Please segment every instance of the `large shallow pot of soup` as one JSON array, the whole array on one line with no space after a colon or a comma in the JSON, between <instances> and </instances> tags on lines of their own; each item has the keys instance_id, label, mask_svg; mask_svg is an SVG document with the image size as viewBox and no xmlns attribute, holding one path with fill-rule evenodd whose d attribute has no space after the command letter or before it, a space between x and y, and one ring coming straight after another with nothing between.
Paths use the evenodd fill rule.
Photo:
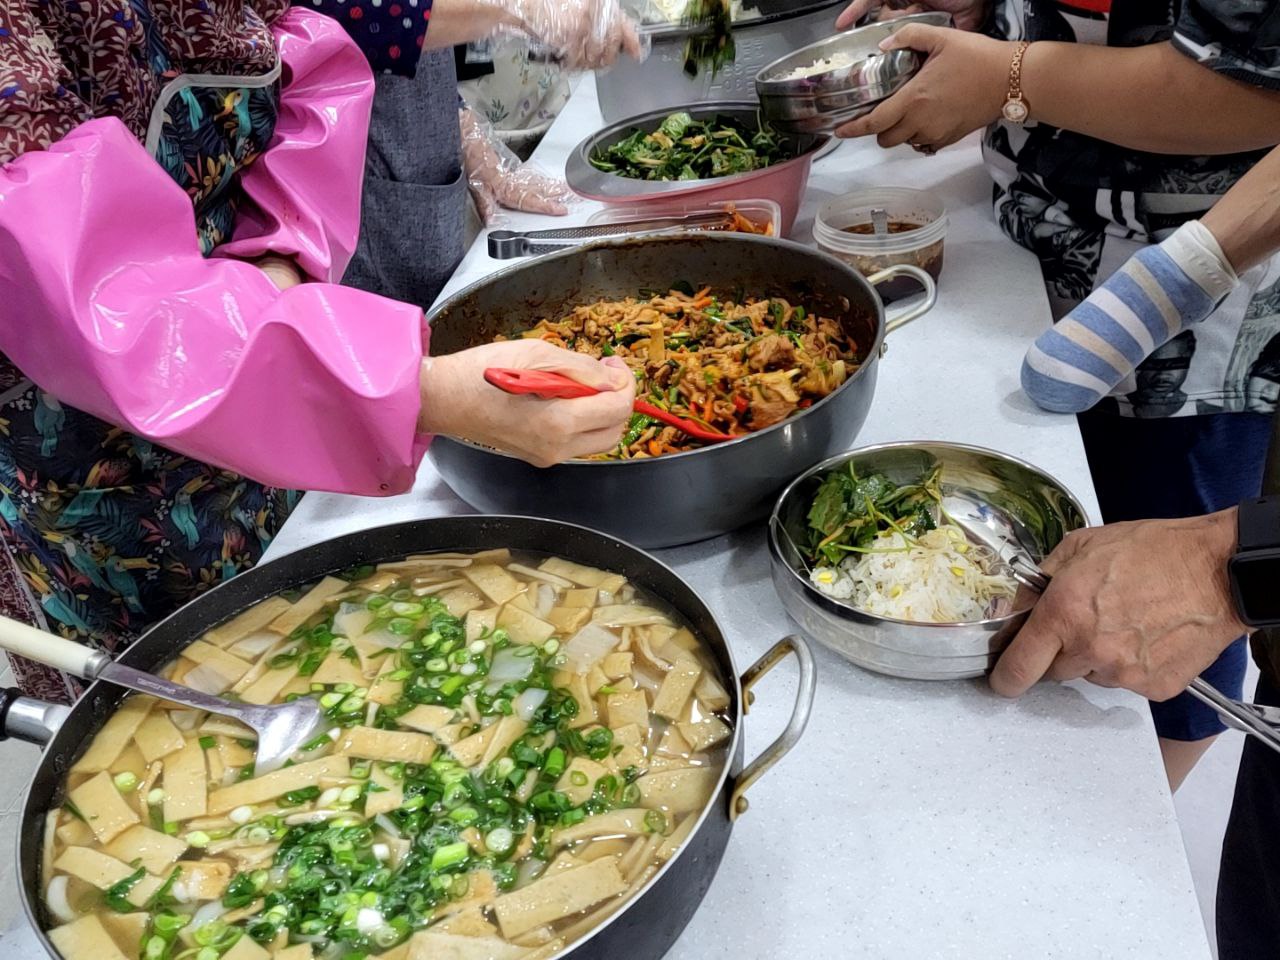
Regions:
<instances>
[{"instance_id":1,"label":"large shallow pot of soup","mask_svg":"<svg viewBox=\"0 0 1280 960\"><path fill-rule=\"evenodd\" d=\"M177 612L131 646L120 660L204 690L262 704L315 695L334 725L275 772L255 776L252 733L230 721L96 683L70 711L4 693L0 708L5 735L44 743L44 756L25 800L18 850L23 903L50 956L70 960L351 960L541 960L545 958L657 958L667 951L697 908L714 875L748 787L791 747L805 726L814 688L813 663L802 641L788 637L742 674L712 612L671 570L633 547L585 528L525 518L469 517L403 523L319 544L239 576ZM790 653L798 659L802 679L791 723L780 740L749 764L743 759L743 702L751 685Z\"/></svg>"},{"instance_id":2,"label":"large shallow pot of soup","mask_svg":"<svg viewBox=\"0 0 1280 960\"><path fill-rule=\"evenodd\" d=\"M646 547L674 546L714 537L766 516L776 496L798 472L851 446L870 409L886 334L929 311L937 298L932 278L912 266L896 266L867 279L842 261L800 245L770 238L724 235L655 238L579 248L524 263L469 287L438 308L431 317L431 353L440 356L498 339L531 336L594 356L619 355L637 375L639 396L672 412L734 435L734 440L706 446L637 414L617 447L601 456L541 469L477 443L439 437L429 453L443 478L459 496L481 511L548 517L589 525ZM888 316L874 284L911 275L927 293Z\"/></svg>"}]
</instances>

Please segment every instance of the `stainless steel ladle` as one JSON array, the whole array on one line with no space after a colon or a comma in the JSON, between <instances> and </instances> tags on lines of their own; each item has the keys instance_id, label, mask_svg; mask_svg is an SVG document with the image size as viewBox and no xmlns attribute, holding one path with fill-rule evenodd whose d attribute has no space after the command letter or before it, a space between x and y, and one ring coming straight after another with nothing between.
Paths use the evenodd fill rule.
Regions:
<instances>
[{"instance_id":1,"label":"stainless steel ladle","mask_svg":"<svg viewBox=\"0 0 1280 960\"><path fill-rule=\"evenodd\" d=\"M944 496L941 505L942 512L974 541L991 549L1009 568L1019 583L1042 594L1051 582L1050 576L1043 571L1022 544L1016 530L1006 515L974 497L958 492L953 492ZM1189 693L1216 711L1228 726L1257 738L1280 753L1280 708L1238 701L1226 696L1198 676L1186 687Z\"/></svg>"}]
</instances>

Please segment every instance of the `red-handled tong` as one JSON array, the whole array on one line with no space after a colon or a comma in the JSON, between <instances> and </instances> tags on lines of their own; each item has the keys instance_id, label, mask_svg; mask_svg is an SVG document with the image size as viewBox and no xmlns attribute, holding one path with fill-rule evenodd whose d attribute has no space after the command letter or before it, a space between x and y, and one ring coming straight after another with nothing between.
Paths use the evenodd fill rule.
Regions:
<instances>
[{"instance_id":1,"label":"red-handled tong","mask_svg":"<svg viewBox=\"0 0 1280 960\"><path fill-rule=\"evenodd\" d=\"M514 395L530 395L545 399L572 399L599 394L597 389L557 373L532 370L489 368L484 373L485 380L494 387ZM680 417L638 398L633 405L633 410L673 427L693 438L709 444L734 439L731 435L713 430L692 420Z\"/></svg>"}]
</instances>

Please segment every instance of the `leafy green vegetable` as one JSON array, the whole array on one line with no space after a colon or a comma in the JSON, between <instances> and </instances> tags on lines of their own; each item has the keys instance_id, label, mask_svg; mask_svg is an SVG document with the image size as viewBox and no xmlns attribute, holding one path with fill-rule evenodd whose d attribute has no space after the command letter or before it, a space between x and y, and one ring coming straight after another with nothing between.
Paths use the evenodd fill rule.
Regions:
<instances>
[{"instance_id":1,"label":"leafy green vegetable","mask_svg":"<svg viewBox=\"0 0 1280 960\"><path fill-rule=\"evenodd\" d=\"M880 534L895 530L913 538L935 528L934 508L942 501L939 485L940 467L935 468L917 483L900 486L881 473L860 477L851 462L847 468L833 471L824 478L812 502L807 516L811 551L809 560L835 566L850 552L864 552Z\"/></svg>"},{"instance_id":2,"label":"leafy green vegetable","mask_svg":"<svg viewBox=\"0 0 1280 960\"><path fill-rule=\"evenodd\" d=\"M127 913L135 911L138 907L130 903L127 898L133 887L145 877L146 870L139 866L135 871L109 888L105 893L105 901L114 912Z\"/></svg>"},{"instance_id":3,"label":"leafy green vegetable","mask_svg":"<svg viewBox=\"0 0 1280 960\"><path fill-rule=\"evenodd\" d=\"M611 146L597 150L589 160L596 169L628 178L655 181L711 179L762 169L791 158L794 154L784 140L760 120L753 126L728 115L719 115L703 120L695 120L686 111L669 115L652 133L634 129L626 138Z\"/></svg>"},{"instance_id":4,"label":"leafy green vegetable","mask_svg":"<svg viewBox=\"0 0 1280 960\"><path fill-rule=\"evenodd\" d=\"M727 64L733 62L736 56L736 45L732 35L732 14L729 0L689 0L682 18L684 25L696 28L686 41L684 52L684 73L695 78L701 69L709 69L713 77Z\"/></svg>"}]
</instances>

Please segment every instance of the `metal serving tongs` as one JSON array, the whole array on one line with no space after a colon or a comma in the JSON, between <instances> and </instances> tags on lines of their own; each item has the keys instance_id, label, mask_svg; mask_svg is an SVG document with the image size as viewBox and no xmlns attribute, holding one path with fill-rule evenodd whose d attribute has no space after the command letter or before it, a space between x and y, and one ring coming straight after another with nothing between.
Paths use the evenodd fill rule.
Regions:
<instances>
[{"instance_id":1,"label":"metal serving tongs","mask_svg":"<svg viewBox=\"0 0 1280 960\"><path fill-rule=\"evenodd\" d=\"M638 218L611 223L522 232L499 230L490 233L488 239L489 257L501 260L549 254L580 245L587 241L635 238L729 224L732 218L726 211L675 216Z\"/></svg>"},{"instance_id":2,"label":"metal serving tongs","mask_svg":"<svg viewBox=\"0 0 1280 960\"><path fill-rule=\"evenodd\" d=\"M960 493L950 493L944 497L941 508L949 519L964 530L971 539L988 547L1008 566L1015 579L1025 587L1042 594L1050 584L1051 579L1020 544L1016 533L1007 517L978 500ZM1226 696L1201 678L1195 678L1187 687L1188 692L1217 712L1227 726L1256 737L1274 750L1280 753L1280 708L1238 701Z\"/></svg>"},{"instance_id":3,"label":"metal serving tongs","mask_svg":"<svg viewBox=\"0 0 1280 960\"><path fill-rule=\"evenodd\" d=\"M102 680L174 703L238 720L257 734L254 773L263 774L278 769L298 750L330 726L318 701L312 697L301 697L287 704L264 706L235 702L201 692L166 679L113 661L107 654L5 617L0 617L0 648L88 680Z\"/></svg>"}]
</instances>

